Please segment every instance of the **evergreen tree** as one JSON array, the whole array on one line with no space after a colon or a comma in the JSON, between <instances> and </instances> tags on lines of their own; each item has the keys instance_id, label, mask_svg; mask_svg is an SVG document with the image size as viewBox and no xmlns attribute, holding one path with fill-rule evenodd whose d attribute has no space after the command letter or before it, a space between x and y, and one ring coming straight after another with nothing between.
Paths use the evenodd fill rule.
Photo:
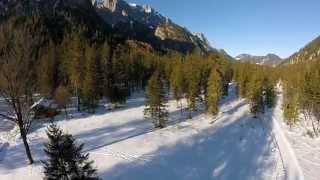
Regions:
<instances>
[{"instance_id":1,"label":"evergreen tree","mask_svg":"<svg viewBox=\"0 0 320 180\"><path fill-rule=\"evenodd\" d=\"M55 93L54 98L55 101L58 105L60 109L64 109L66 117L68 117L67 106L70 101L71 94L69 93L68 89L64 86L60 86L56 89Z\"/></svg>"},{"instance_id":2,"label":"evergreen tree","mask_svg":"<svg viewBox=\"0 0 320 180\"><path fill-rule=\"evenodd\" d=\"M99 70L100 65L98 60L96 56L96 51L95 53L94 47L87 46L85 50L85 67L83 84L82 93L83 104L89 111L90 112L94 112L95 109L97 105L99 97L99 85L100 74L98 70Z\"/></svg>"},{"instance_id":3,"label":"evergreen tree","mask_svg":"<svg viewBox=\"0 0 320 180\"><path fill-rule=\"evenodd\" d=\"M258 113L263 113L264 111L264 106L263 91L263 87L261 77L262 79L262 73L257 71L259 71L260 70L255 68L253 72L255 73L255 75L251 80L248 86L250 105L250 109L251 113L253 113L256 118L257 116Z\"/></svg>"},{"instance_id":4,"label":"evergreen tree","mask_svg":"<svg viewBox=\"0 0 320 180\"><path fill-rule=\"evenodd\" d=\"M50 41L49 47L45 49L39 63L38 70L38 75L39 73L38 79L38 83L40 91L43 94L50 97L53 95L54 90L56 87L56 82L57 84L56 78L58 70L55 46Z\"/></svg>"},{"instance_id":5,"label":"evergreen tree","mask_svg":"<svg viewBox=\"0 0 320 180\"><path fill-rule=\"evenodd\" d=\"M192 118L192 112L197 110L197 100L201 92L200 91L201 73L199 67L199 61L196 60L194 56L188 56L186 60L185 66L184 66L186 82L187 86L186 91L186 96L188 104L189 114L189 118Z\"/></svg>"},{"instance_id":6,"label":"evergreen tree","mask_svg":"<svg viewBox=\"0 0 320 180\"><path fill-rule=\"evenodd\" d=\"M276 96L274 88L274 85L269 81L271 80L265 79L264 84L264 103L268 108L272 108L275 104L275 100Z\"/></svg>"},{"instance_id":7,"label":"evergreen tree","mask_svg":"<svg viewBox=\"0 0 320 180\"><path fill-rule=\"evenodd\" d=\"M45 148L45 152L49 159L43 162L44 168L45 178L49 180L90 180L99 179L96 175L96 169L92 168L93 161L88 161L89 154L82 154L83 144L77 145L72 135L66 134L62 132L56 124L52 124L48 127L47 134L49 141Z\"/></svg>"},{"instance_id":8,"label":"evergreen tree","mask_svg":"<svg viewBox=\"0 0 320 180\"><path fill-rule=\"evenodd\" d=\"M259 89L254 90L250 96L250 109L251 113L253 113L256 118L257 116L257 114L260 113L264 112L264 108L263 97L261 88L257 88Z\"/></svg>"},{"instance_id":9,"label":"evergreen tree","mask_svg":"<svg viewBox=\"0 0 320 180\"><path fill-rule=\"evenodd\" d=\"M288 125L291 127L297 123L298 121L299 108L298 101L298 96L290 93L292 95L285 94L283 106L284 116Z\"/></svg>"},{"instance_id":10,"label":"evergreen tree","mask_svg":"<svg viewBox=\"0 0 320 180\"><path fill-rule=\"evenodd\" d=\"M173 71L171 74L170 81L171 91L172 89L174 99L176 100L178 105L179 105L180 102L180 108L182 113L182 108L181 99L183 98L185 91L186 87L185 82L183 71L183 67L181 62L179 62L173 67Z\"/></svg>"},{"instance_id":11,"label":"evergreen tree","mask_svg":"<svg viewBox=\"0 0 320 180\"><path fill-rule=\"evenodd\" d=\"M85 43L79 32L72 32L72 34L67 38L66 36L65 40L70 42L67 42L68 47L66 48L68 49L65 55L65 60L64 68L65 68L68 75L68 78L73 88L78 100L77 103L77 108L79 112L80 110L80 100L81 90L83 86L84 67L82 66L86 63L84 63L84 47L83 47Z\"/></svg>"},{"instance_id":12,"label":"evergreen tree","mask_svg":"<svg viewBox=\"0 0 320 180\"><path fill-rule=\"evenodd\" d=\"M218 104L220 99L222 95L222 81L220 75L216 70L212 70L212 71L210 74L210 76L208 82L208 88L207 93L208 91L207 100L207 109L208 113L214 116L218 114Z\"/></svg>"},{"instance_id":13,"label":"evergreen tree","mask_svg":"<svg viewBox=\"0 0 320 180\"><path fill-rule=\"evenodd\" d=\"M112 73L113 71L112 79L112 83L110 87L110 92L109 97L112 103L116 105L119 104L125 103L129 95L129 91L128 87L129 77L128 78L130 65L126 62L128 57L123 49L124 48L118 48L112 61Z\"/></svg>"},{"instance_id":14,"label":"evergreen tree","mask_svg":"<svg viewBox=\"0 0 320 180\"><path fill-rule=\"evenodd\" d=\"M159 72L155 72L152 76L148 82L148 85L146 91L146 107L144 111L145 115L150 117L153 121L154 126L157 128L164 128L166 125L168 118L168 114L166 103L166 94L164 85L163 80Z\"/></svg>"}]
</instances>

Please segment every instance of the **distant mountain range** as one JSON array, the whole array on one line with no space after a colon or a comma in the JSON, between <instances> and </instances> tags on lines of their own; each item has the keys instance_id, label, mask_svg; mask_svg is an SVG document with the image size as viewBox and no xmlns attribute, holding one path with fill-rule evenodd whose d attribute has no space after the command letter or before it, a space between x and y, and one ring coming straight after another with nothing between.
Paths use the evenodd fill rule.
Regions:
<instances>
[{"instance_id":1,"label":"distant mountain range","mask_svg":"<svg viewBox=\"0 0 320 180\"><path fill-rule=\"evenodd\" d=\"M241 54L237 56L236 55L235 59L242 62L255 63L253 64L266 65L275 66L279 64L284 60L280 58L280 57L274 54L268 54L264 56L255 56L248 54Z\"/></svg>"},{"instance_id":2,"label":"distant mountain range","mask_svg":"<svg viewBox=\"0 0 320 180\"><path fill-rule=\"evenodd\" d=\"M309 43L304 47L285 60L282 64L282 65L295 64L303 63L313 61L320 61L320 36L318 37Z\"/></svg>"}]
</instances>

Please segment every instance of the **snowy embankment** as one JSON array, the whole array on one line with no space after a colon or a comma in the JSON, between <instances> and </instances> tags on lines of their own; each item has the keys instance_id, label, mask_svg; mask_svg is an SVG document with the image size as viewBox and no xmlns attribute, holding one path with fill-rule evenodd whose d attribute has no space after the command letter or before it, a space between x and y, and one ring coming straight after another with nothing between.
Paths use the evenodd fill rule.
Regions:
<instances>
[{"instance_id":1,"label":"snowy embankment","mask_svg":"<svg viewBox=\"0 0 320 180\"><path fill-rule=\"evenodd\" d=\"M295 172L300 179L311 180L319 180L320 174L320 138L311 138L306 132L306 131L302 125L300 125L291 128L287 125L286 125L282 115L283 114L282 105L283 100L283 96L281 92L281 88L279 87L278 103L274 111L273 116L274 123L276 124L275 129L280 129L276 132L279 132L278 136L282 136L284 140L288 140L283 144L288 144L291 148L288 149L285 156L292 156L287 160L287 164L290 166L294 165L300 168Z\"/></svg>"},{"instance_id":2,"label":"snowy embankment","mask_svg":"<svg viewBox=\"0 0 320 180\"><path fill-rule=\"evenodd\" d=\"M152 123L143 118L144 99L141 94L132 97L124 108L112 111L101 109L94 115L82 114L73 114L71 119L65 119L61 116L58 123L65 131L72 134L81 142L85 142L85 150L90 153L90 158L95 161L99 176L104 179L113 180L138 180L151 179L155 180L176 179L190 180L219 179L225 180L238 179L299 179L299 168L295 165L291 166L281 160L290 162L291 155L283 159L284 154L289 153L288 149L282 147L284 143L278 135L279 130L274 130L274 121L267 115L263 119L255 119L250 115L248 104L243 100L236 99L232 88L229 96L224 100L221 106L221 112L215 120L200 112L194 114L194 118L190 120L185 120L189 113L181 114L174 101L170 101L169 106L170 118L169 127L162 129L153 129ZM0 153L3 158L0 162L0 179L42 179L43 174L40 160L44 160L43 145L46 141L46 136L45 132L46 124L38 124L29 136L32 152L37 162L31 166L27 166L24 150L20 140L10 138L2 141L9 144L5 151Z\"/></svg>"},{"instance_id":3,"label":"snowy embankment","mask_svg":"<svg viewBox=\"0 0 320 180\"><path fill-rule=\"evenodd\" d=\"M273 138L280 156L280 158L279 162L281 162L284 175L284 179L295 180L303 180L304 176L302 170L298 161L295 153L282 128L279 123L283 122L283 118L282 103L283 100L281 91L278 94L278 100L274 109L268 111L263 119L264 123L266 120L272 122L272 129L270 133L270 134Z\"/></svg>"}]
</instances>

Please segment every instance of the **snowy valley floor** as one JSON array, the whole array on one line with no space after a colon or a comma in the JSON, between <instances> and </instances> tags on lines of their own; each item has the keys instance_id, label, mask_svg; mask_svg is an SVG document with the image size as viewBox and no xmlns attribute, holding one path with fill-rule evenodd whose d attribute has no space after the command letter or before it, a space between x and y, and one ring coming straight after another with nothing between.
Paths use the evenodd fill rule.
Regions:
<instances>
[{"instance_id":1,"label":"snowy valley floor","mask_svg":"<svg viewBox=\"0 0 320 180\"><path fill-rule=\"evenodd\" d=\"M313 163L313 165L300 168L300 164L303 159L303 155L296 157L295 149L291 149L291 141L287 140L288 131L281 121L281 106L279 102L274 111L270 111L263 117L255 120L249 113L249 105L243 100L237 99L231 90L230 96L223 100L220 114L215 120L200 112L195 114L193 119L185 120L188 114L185 112L182 116L174 101L170 101L169 105L170 113L170 119L169 126L164 129L153 129L151 123L143 118L144 98L140 93L132 97L124 108L111 111L100 110L95 115L79 114L73 114L73 118L67 120L60 117L58 123L66 132L71 133L81 142L85 142L85 150L90 153L90 158L95 161L99 176L104 179L111 180L202 180L217 179L221 180L280 179L303 179L303 173L310 168L312 173L304 179L312 179L320 175L319 164ZM43 145L46 141L45 129L47 124L38 124L28 137L34 157L37 162L31 166L27 166L24 149L20 139L8 136L5 128L0 129L0 180L42 179L42 169L40 161L44 159ZM308 152L308 156L316 153L317 162L320 162L319 151Z\"/></svg>"}]
</instances>

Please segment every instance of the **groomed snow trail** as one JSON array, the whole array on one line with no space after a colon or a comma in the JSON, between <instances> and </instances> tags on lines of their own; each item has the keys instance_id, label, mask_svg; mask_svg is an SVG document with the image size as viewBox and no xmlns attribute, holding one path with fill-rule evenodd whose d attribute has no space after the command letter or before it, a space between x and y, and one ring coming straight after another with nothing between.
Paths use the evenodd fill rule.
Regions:
<instances>
[{"instance_id":1,"label":"groomed snow trail","mask_svg":"<svg viewBox=\"0 0 320 180\"><path fill-rule=\"evenodd\" d=\"M320 174L320 138L311 138L305 133L305 129L299 125L295 127L291 128L285 124L282 114L283 114L282 106L283 98L282 89L279 83L278 88L278 103L274 111L273 116L273 120L275 125L274 129L278 134L279 139L283 141L282 148L287 159L286 161L288 168L291 168L294 174L290 175L298 177L297 179L314 180L319 180Z\"/></svg>"},{"instance_id":2,"label":"groomed snow trail","mask_svg":"<svg viewBox=\"0 0 320 180\"><path fill-rule=\"evenodd\" d=\"M276 177L278 178L292 180L304 180L304 175L296 156L295 152L285 134L284 130L279 123L284 121L283 116L282 104L283 102L283 97L281 89L281 86L278 85L278 91L277 100L275 108L271 110L267 110L266 114L262 116L262 121L264 125L267 121L271 121L272 128L269 135L273 138L273 142L279 154L279 157L277 171L281 173Z\"/></svg>"},{"instance_id":3,"label":"groomed snow trail","mask_svg":"<svg viewBox=\"0 0 320 180\"><path fill-rule=\"evenodd\" d=\"M112 111L99 110L95 115L81 114L74 114L72 119L61 119L58 124L66 131L73 134L79 141L85 143L85 150L90 153L90 158L95 161L98 170L98 174L101 178L109 180L144 180L148 179L159 180L207 180L211 179L228 180L239 179L243 180L284 179L293 180L300 179L298 165L291 165L294 155L290 155L290 148L286 144L285 138L280 136L281 129L275 129L274 121L272 117L273 113L266 115L263 119L253 119L249 112L249 107L246 101L235 97L234 88L231 88L230 96L223 100L220 114L217 118L213 119L204 114L199 110L191 120L185 120L189 113L181 114L174 101L169 102L170 122L168 127L160 130L152 128L152 124L143 118L144 100L142 94L132 97L125 108ZM26 166L25 152L19 139L6 141L11 144L5 151L4 157L0 163L0 179L27 180L33 180L42 179L43 175L40 160L44 160L43 145L46 141L45 124L37 126L29 136L32 151L37 162L31 166Z\"/></svg>"}]
</instances>

